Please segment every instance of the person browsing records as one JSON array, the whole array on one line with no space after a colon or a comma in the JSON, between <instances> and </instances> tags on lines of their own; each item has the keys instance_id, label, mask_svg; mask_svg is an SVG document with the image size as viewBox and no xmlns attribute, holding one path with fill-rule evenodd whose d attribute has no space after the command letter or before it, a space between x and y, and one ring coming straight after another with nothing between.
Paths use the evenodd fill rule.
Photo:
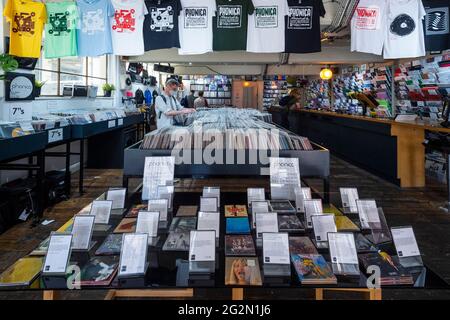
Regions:
<instances>
[{"instance_id":1,"label":"person browsing records","mask_svg":"<svg viewBox=\"0 0 450 320\"><path fill-rule=\"evenodd\" d=\"M195 112L195 109L183 108L176 98L179 82L173 78L169 78L166 82L164 90L161 93L161 95L157 96L155 101L156 121L157 127L158 129L174 125L174 118L177 116Z\"/></svg>"},{"instance_id":2,"label":"person browsing records","mask_svg":"<svg viewBox=\"0 0 450 320\"><path fill-rule=\"evenodd\" d=\"M195 99L194 103L194 107L195 109L204 107L208 107L208 103L206 99L204 97L204 93L203 91L199 91L198 94L198 98Z\"/></svg>"}]
</instances>

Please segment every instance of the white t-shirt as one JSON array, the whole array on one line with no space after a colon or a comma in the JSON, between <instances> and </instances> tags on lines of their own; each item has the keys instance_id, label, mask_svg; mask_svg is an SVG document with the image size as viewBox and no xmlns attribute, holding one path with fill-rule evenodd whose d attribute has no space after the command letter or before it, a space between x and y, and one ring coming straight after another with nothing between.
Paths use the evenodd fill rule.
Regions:
<instances>
[{"instance_id":1,"label":"white t-shirt","mask_svg":"<svg viewBox=\"0 0 450 320\"><path fill-rule=\"evenodd\" d=\"M179 17L179 30L180 46L179 55L198 54L202 54L213 51L213 33L212 24L216 9L216 0L181 0L182 11Z\"/></svg>"},{"instance_id":2,"label":"white t-shirt","mask_svg":"<svg viewBox=\"0 0 450 320\"><path fill-rule=\"evenodd\" d=\"M247 50L249 52L258 52L273 53L284 52L285 48L285 16L289 16L289 9L287 0L252 0L255 10L253 14L249 16L248 21Z\"/></svg>"},{"instance_id":3,"label":"white t-shirt","mask_svg":"<svg viewBox=\"0 0 450 320\"><path fill-rule=\"evenodd\" d=\"M115 10L115 14L111 20L111 32L113 48L113 53L116 55L131 56L144 54L143 25L145 17L148 12L143 0L111 0L112 4ZM95 46L95 42L91 45Z\"/></svg>"},{"instance_id":4,"label":"white t-shirt","mask_svg":"<svg viewBox=\"0 0 450 320\"><path fill-rule=\"evenodd\" d=\"M386 33L386 8L387 10L386 0L360 0L359 4L354 13L351 23L351 51L355 51L374 54L381 55L383 51L383 46Z\"/></svg>"},{"instance_id":5,"label":"white t-shirt","mask_svg":"<svg viewBox=\"0 0 450 320\"><path fill-rule=\"evenodd\" d=\"M425 19L426 12L421 0L398 0L394 1L388 1L387 20L387 27L384 45L384 59L394 59L420 57L426 54L422 19Z\"/></svg>"}]
</instances>

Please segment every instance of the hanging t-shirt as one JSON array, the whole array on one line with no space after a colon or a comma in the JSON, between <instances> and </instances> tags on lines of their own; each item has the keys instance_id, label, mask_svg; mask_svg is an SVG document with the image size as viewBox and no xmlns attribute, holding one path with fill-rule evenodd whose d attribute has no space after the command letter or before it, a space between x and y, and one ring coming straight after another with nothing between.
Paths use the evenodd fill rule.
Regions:
<instances>
[{"instance_id":1,"label":"hanging t-shirt","mask_svg":"<svg viewBox=\"0 0 450 320\"><path fill-rule=\"evenodd\" d=\"M450 48L450 4L449 0L423 0L423 4L426 12L426 16L424 20L425 40L426 51L442 51Z\"/></svg>"},{"instance_id":2,"label":"hanging t-shirt","mask_svg":"<svg viewBox=\"0 0 450 320\"><path fill-rule=\"evenodd\" d=\"M290 53L306 53L321 52L321 42L320 17L324 17L326 13L322 0L288 0L289 10L289 14L286 20L285 45L285 52Z\"/></svg>"},{"instance_id":3,"label":"hanging t-shirt","mask_svg":"<svg viewBox=\"0 0 450 320\"><path fill-rule=\"evenodd\" d=\"M179 35L180 39L180 45L179 54L203 54L212 51L212 20L216 10L216 5L214 0L181 0L182 7L182 11L179 19L180 31Z\"/></svg>"},{"instance_id":4,"label":"hanging t-shirt","mask_svg":"<svg viewBox=\"0 0 450 320\"><path fill-rule=\"evenodd\" d=\"M422 20L425 18L426 13L421 0L397 0L395 1L388 1L387 25L386 36L384 44L384 59L393 59L419 57L426 55Z\"/></svg>"},{"instance_id":5,"label":"hanging t-shirt","mask_svg":"<svg viewBox=\"0 0 450 320\"><path fill-rule=\"evenodd\" d=\"M285 18L289 13L287 0L253 0L255 10L254 14L249 17L248 26L247 47L247 51L252 52L258 52L273 53L284 52L285 48Z\"/></svg>"},{"instance_id":6,"label":"hanging t-shirt","mask_svg":"<svg viewBox=\"0 0 450 320\"><path fill-rule=\"evenodd\" d=\"M79 21L77 33L78 52L78 56L97 56L112 53L111 28L110 22L115 12L110 0L77 0L79 16Z\"/></svg>"},{"instance_id":7,"label":"hanging t-shirt","mask_svg":"<svg viewBox=\"0 0 450 320\"><path fill-rule=\"evenodd\" d=\"M10 25L10 37L9 54L21 57L40 58L42 35L44 25L47 19L45 6L43 3L24 0L7 0L3 13Z\"/></svg>"},{"instance_id":8,"label":"hanging t-shirt","mask_svg":"<svg viewBox=\"0 0 450 320\"><path fill-rule=\"evenodd\" d=\"M142 0L111 0L115 11L114 17L111 20L111 33L113 48L113 53L116 55L129 56L142 55L144 52L143 27L144 19L147 14L147 8Z\"/></svg>"},{"instance_id":9,"label":"hanging t-shirt","mask_svg":"<svg viewBox=\"0 0 450 320\"><path fill-rule=\"evenodd\" d=\"M386 0L361 0L355 10L351 23L351 51L355 51L373 54L377 55L381 55L383 51L383 47L386 35L386 26L387 4Z\"/></svg>"},{"instance_id":10,"label":"hanging t-shirt","mask_svg":"<svg viewBox=\"0 0 450 320\"><path fill-rule=\"evenodd\" d=\"M246 50L247 40L248 16L254 13L254 8L252 0L216 0L217 9L215 18L213 20L213 51L240 50Z\"/></svg>"},{"instance_id":11,"label":"hanging t-shirt","mask_svg":"<svg viewBox=\"0 0 450 320\"><path fill-rule=\"evenodd\" d=\"M44 54L47 59L57 58L77 55L77 38L78 8L74 2L46 2L47 18L47 23L45 26L45 37Z\"/></svg>"},{"instance_id":12,"label":"hanging t-shirt","mask_svg":"<svg viewBox=\"0 0 450 320\"><path fill-rule=\"evenodd\" d=\"M180 0L149 0L145 2L149 13L146 17L144 23L144 37L145 51L169 48L180 48L179 33L179 18L182 8Z\"/></svg>"}]
</instances>

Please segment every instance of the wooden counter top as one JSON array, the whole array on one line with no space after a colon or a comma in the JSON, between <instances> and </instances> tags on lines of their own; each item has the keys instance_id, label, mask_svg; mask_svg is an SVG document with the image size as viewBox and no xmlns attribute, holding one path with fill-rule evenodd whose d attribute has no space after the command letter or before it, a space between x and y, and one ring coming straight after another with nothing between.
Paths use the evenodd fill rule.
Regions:
<instances>
[{"instance_id":1,"label":"wooden counter top","mask_svg":"<svg viewBox=\"0 0 450 320\"><path fill-rule=\"evenodd\" d=\"M303 109L305 110L294 110L297 112L301 112L329 116L365 121L394 125L407 126L430 131L446 133L450 133L450 128L445 128L439 125L434 125L426 122L422 120L410 121L395 121L391 119L374 118L362 116L344 114L340 114L335 112L326 111L310 110Z\"/></svg>"}]
</instances>

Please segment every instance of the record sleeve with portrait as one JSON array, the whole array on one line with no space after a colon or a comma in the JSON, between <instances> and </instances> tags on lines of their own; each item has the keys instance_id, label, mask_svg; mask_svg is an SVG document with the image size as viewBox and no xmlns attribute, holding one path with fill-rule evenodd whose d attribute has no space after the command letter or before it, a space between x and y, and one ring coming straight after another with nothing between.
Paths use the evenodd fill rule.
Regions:
<instances>
[{"instance_id":1,"label":"record sleeve with portrait","mask_svg":"<svg viewBox=\"0 0 450 320\"><path fill-rule=\"evenodd\" d=\"M259 265L258 258L254 257L226 257L225 266L225 285L256 286L262 286L261 274Z\"/></svg>"},{"instance_id":2,"label":"record sleeve with portrait","mask_svg":"<svg viewBox=\"0 0 450 320\"><path fill-rule=\"evenodd\" d=\"M225 252L226 256L252 256L256 255L255 247L252 235L225 235Z\"/></svg>"}]
</instances>

